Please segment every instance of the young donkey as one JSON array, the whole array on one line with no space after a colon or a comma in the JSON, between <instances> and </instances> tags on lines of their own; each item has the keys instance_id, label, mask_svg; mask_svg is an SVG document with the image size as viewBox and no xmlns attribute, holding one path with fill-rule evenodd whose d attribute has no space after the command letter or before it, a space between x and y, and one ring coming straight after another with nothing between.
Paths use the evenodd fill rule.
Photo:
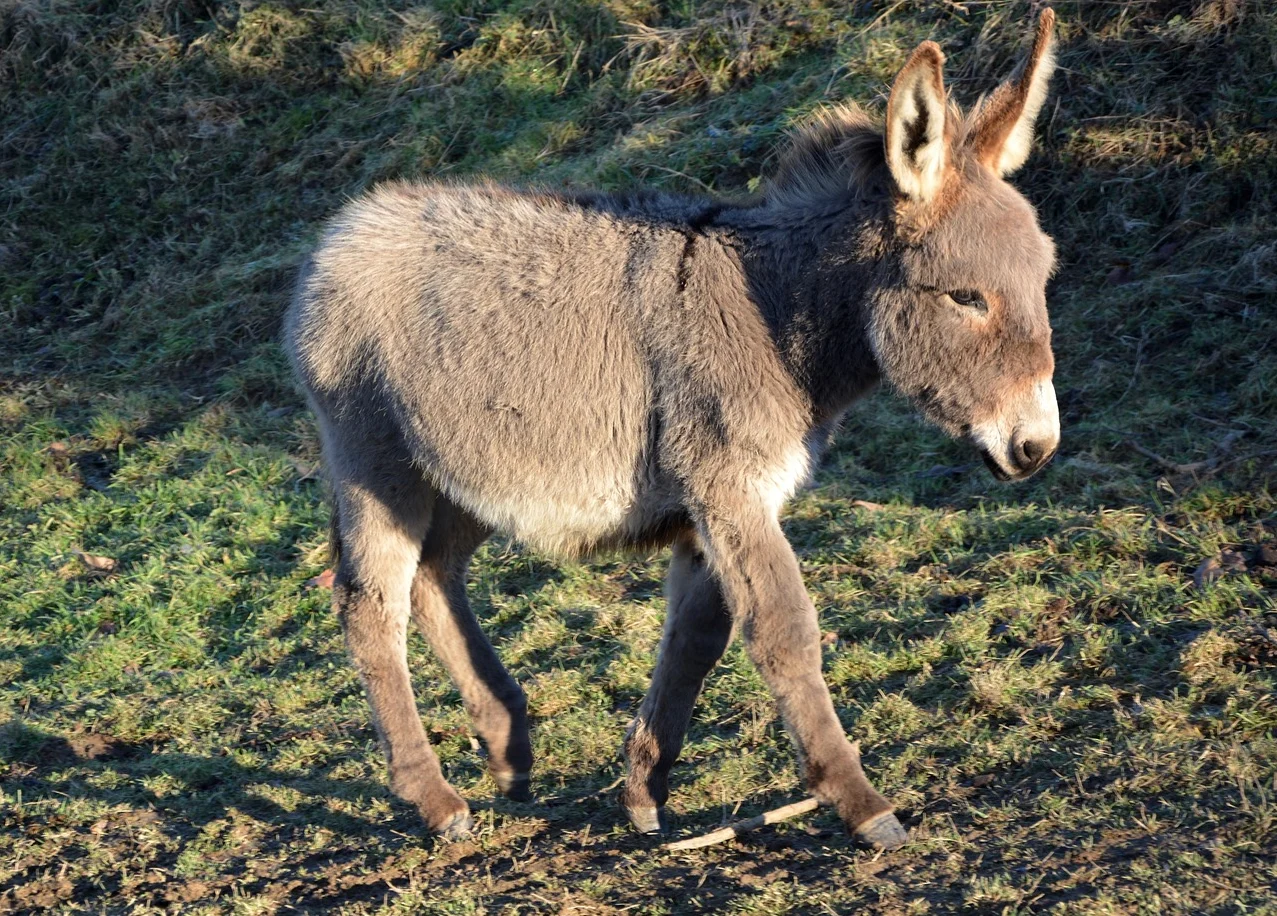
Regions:
<instances>
[{"instance_id":1,"label":"young donkey","mask_svg":"<svg viewBox=\"0 0 1277 916\"><path fill-rule=\"evenodd\" d=\"M639 831L660 830L668 780L704 679L738 628L796 743L808 786L866 845L893 849L907 839L887 800L870 786L821 676L818 619L778 520L778 511L812 468L848 405L886 378L944 430L973 442L998 480L1026 478L1053 457L1059 435L1045 291L1054 252L1029 203L1002 179L1025 162L1052 66L1052 12L1045 11L1022 69L965 116L946 101L939 46L923 42L896 77L882 131L854 107L835 107L799 133L760 198L739 202L662 194L565 194L431 184L390 184L349 205L336 218L304 270L286 325L288 347L320 423L324 456L335 490L334 534L340 551L333 598L388 758L391 785L437 832L458 836L471 825L467 804L444 779L416 709L406 654L407 620L414 619L456 682L487 750L489 770L504 793L527 798L532 759L525 695L503 666L466 604L465 578L472 551L495 530L542 550L577 555L600 549L671 543L667 620L651 687L625 741L628 777L622 804Z\"/></svg>"}]
</instances>

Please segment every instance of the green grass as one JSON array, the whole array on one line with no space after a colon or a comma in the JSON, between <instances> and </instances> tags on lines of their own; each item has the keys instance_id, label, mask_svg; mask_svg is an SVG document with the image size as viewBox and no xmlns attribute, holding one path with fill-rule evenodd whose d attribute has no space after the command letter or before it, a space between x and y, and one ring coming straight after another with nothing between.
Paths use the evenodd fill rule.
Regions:
<instances>
[{"instance_id":1,"label":"green grass","mask_svg":"<svg viewBox=\"0 0 1277 916\"><path fill-rule=\"evenodd\" d=\"M447 773L478 813L473 840L436 845L389 792L365 703L323 590L305 584L325 566L326 519L316 437L276 342L292 274L326 214L378 180L404 176L733 192L757 186L787 128L819 103L849 97L873 103L919 39L943 43L953 90L967 104L1010 70L1029 19L1028 3L649 2L645 0L490 0L281 2L0 0L0 766L0 912L480 912L1277 913L1277 562L1277 339L1277 15L1256 2L1061 2L1062 60L1033 159L1017 180L1060 245L1061 269L1050 290L1065 438L1059 458L1032 484L1006 489L888 394L857 407L815 486L795 499L785 521L827 632L826 672L848 732L862 742L872 778L899 804L915 842L888 856L858 852L827 812L697 854L666 855L625 828L613 798L621 736L646 687L661 624L663 555L564 565L496 539L482 549L472 575L473 604L531 698L538 766L535 804L495 800L455 691L422 643L411 646L421 708ZM734 645L700 704L670 804L680 833L700 832L801 795L794 755L760 679ZM1196 576L1213 557L1225 574Z\"/></svg>"}]
</instances>

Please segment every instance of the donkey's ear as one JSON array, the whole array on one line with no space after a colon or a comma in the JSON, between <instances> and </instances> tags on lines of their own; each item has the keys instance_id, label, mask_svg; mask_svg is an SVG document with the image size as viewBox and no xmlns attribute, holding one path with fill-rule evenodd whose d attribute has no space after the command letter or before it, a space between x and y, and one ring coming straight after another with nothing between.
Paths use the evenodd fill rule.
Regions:
<instances>
[{"instance_id":1,"label":"donkey's ear","mask_svg":"<svg viewBox=\"0 0 1277 916\"><path fill-rule=\"evenodd\" d=\"M1034 122L1045 101L1049 80L1055 66L1054 12L1048 8L1040 14L1031 51L1011 80L1000 85L984 100L972 115L973 125L969 141L977 158L1001 176L1005 176L1021 167L1027 159L1031 150Z\"/></svg>"},{"instance_id":2,"label":"donkey's ear","mask_svg":"<svg viewBox=\"0 0 1277 916\"><path fill-rule=\"evenodd\" d=\"M887 164L898 188L908 198L920 202L931 201L941 189L948 156L948 142L945 128L946 102L942 71L944 57L937 43L926 41L919 45L895 80L888 100L885 139Z\"/></svg>"}]
</instances>

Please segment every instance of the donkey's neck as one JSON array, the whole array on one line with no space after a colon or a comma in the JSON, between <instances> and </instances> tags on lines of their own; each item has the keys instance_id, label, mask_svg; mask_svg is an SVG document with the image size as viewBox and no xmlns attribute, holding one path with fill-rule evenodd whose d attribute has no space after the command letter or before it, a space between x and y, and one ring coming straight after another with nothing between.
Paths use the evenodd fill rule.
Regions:
<instances>
[{"instance_id":1,"label":"donkey's neck","mask_svg":"<svg viewBox=\"0 0 1277 916\"><path fill-rule=\"evenodd\" d=\"M868 337L868 307L864 299L874 265L861 238L878 223L876 207L848 196L810 202L799 211L763 202L755 206L724 209L714 221L723 230L722 240L737 250L752 297L771 331L786 368L811 401L814 421L822 424L842 413L851 403L877 385L879 372Z\"/></svg>"}]
</instances>

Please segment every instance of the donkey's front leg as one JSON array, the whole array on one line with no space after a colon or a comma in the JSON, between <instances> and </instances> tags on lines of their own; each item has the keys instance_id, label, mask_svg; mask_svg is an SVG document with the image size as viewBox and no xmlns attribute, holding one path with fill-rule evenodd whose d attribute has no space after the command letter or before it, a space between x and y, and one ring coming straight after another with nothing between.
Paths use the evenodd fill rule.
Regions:
<instances>
[{"instance_id":1,"label":"donkey's front leg","mask_svg":"<svg viewBox=\"0 0 1277 916\"><path fill-rule=\"evenodd\" d=\"M774 513L761 506L754 512L707 513L701 522L713 564L750 655L777 700L784 722L796 742L809 791L821 802L832 805L860 842L877 849L894 849L907 841L907 834L894 815L890 803L871 786L861 766L858 753L845 736L821 673L820 634L816 612L803 584L797 559L785 538Z\"/></svg>"}]
</instances>

